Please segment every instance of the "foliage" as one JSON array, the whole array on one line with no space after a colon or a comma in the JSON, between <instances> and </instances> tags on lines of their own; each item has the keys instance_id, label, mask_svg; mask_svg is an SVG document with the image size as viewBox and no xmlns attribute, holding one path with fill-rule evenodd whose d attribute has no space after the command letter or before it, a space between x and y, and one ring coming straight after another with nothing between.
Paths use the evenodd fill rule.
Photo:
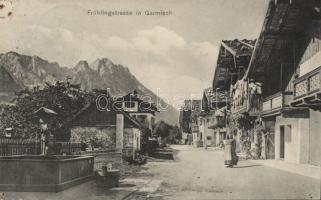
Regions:
<instances>
[{"instance_id":1,"label":"foliage","mask_svg":"<svg viewBox=\"0 0 321 200\"><path fill-rule=\"evenodd\" d=\"M164 140L165 138L167 142L172 143L176 143L176 141L182 139L182 132L178 126L176 125L174 126L170 125L163 121L161 121L157 123L154 130L154 134L162 138Z\"/></svg>"},{"instance_id":2,"label":"foliage","mask_svg":"<svg viewBox=\"0 0 321 200\"><path fill-rule=\"evenodd\" d=\"M178 141L182 139L182 132L178 126L177 125L173 126L170 130L169 135L166 139L167 142L170 143L174 144L178 143Z\"/></svg>"},{"instance_id":3,"label":"foliage","mask_svg":"<svg viewBox=\"0 0 321 200\"><path fill-rule=\"evenodd\" d=\"M142 165L147 163L147 159L146 156L140 154L136 154L135 159L132 158L134 157L128 157L124 158L126 162L127 161L129 164L138 165Z\"/></svg>"},{"instance_id":4,"label":"foliage","mask_svg":"<svg viewBox=\"0 0 321 200\"><path fill-rule=\"evenodd\" d=\"M163 139L169 136L169 133L172 128L172 126L163 121L161 121L157 123L156 124L154 131L154 135L161 137Z\"/></svg>"},{"instance_id":5,"label":"foliage","mask_svg":"<svg viewBox=\"0 0 321 200\"><path fill-rule=\"evenodd\" d=\"M180 118L180 125L182 129L182 131L187 133L191 133L191 129L189 123L190 125L191 117L191 110L182 110L180 114L181 115Z\"/></svg>"},{"instance_id":6,"label":"foliage","mask_svg":"<svg viewBox=\"0 0 321 200\"><path fill-rule=\"evenodd\" d=\"M245 114L240 116L236 119L236 120L237 127L240 129L247 130L249 130L253 128L254 122L252 118L247 114Z\"/></svg>"},{"instance_id":7,"label":"foliage","mask_svg":"<svg viewBox=\"0 0 321 200\"><path fill-rule=\"evenodd\" d=\"M94 128L85 128L87 129L79 128L81 129L75 128L71 135L70 141L72 142L85 144L89 145L90 148L99 148L101 149L112 148L113 142L115 139L115 135L113 134L106 134L105 132L97 130Z\"/></svg>"},{"instance_id":8,"label":"foliage","mask_svg":"<svg viewBox=\"0 0 321 200\"><path fill-rule=\"evenodd\" d=\"M141 138L140 142L141 146L141 151L143 154L148 152L149 151L148 147L149 137L151 137L151 130L148 128L146 127L142 129L141 132Z\"/></svg>"},{"instance_id":9,"label":"foliage","mask_svg":"<svg viewBox=\"0 0 321 200\"><path fill-rule=\"evenodd\" d=\"M73 85L68 82L66 83L62 82L58 82L53 85L48 83L42 89L38 86L31 89L25 89L17 93L15 99L16 105L4 106L0 115L0 132L3 132L5 128L13 128L14 135L18 137L29 138L36 138L36 133L40 133L39 124L39 117L34 114L39 108L44 107L54 110L58 115L54 116L49 123L50 129L54 132L62 126L67 121L82 109L92 98L91 94L83 92L78 85Z\"/></svg>"}]
</instances>

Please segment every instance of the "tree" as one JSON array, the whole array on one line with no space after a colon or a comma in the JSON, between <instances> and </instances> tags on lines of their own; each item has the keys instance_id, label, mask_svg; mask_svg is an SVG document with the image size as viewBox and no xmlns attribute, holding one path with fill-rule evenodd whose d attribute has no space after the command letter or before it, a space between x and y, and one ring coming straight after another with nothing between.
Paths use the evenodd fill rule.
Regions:
<instances>
[{"instance_id":1,"label":"tree","mask_svg":"<svg viewBox=\"0 0 321 200\"><path fill-rule=\"evenodd\" d=\"M180 115L180 125L182 129L183 132L187 133L191 133L190 123L191 119L191 110L186 110L182 109L180 113L181 117Z\"/></svg>"},{"instance_id":2,"label":"tree","mask_svg":"<svg viewBox=\"0 0 321 200\"><path fill-rule=\"evenodd\" d=\"M180 128L176 125L175 126L171 126L171 128L169 132L169 136L166 139L167 143L176 144L182 139L182 132Z\"/></svg>"},{"instance_id":3,"label":"tree","mask_svg":"<svg viewBox=\"0 0 321 200\"><path fill-rule=\"evenodd\" d=\"M182 131L176 124L174 127L175 139L177 140L181 140L182 138Z\"/></svg>"},{"instance_id":4,"label":"tree","mask_svg":"<svg viewBox=\"0 0 321 200\"><path fill-rule=\"evenodd\" d=\"M151 135L151 130L148 128L146 127L142 129L141 134L141 142L140 140L141 146L141 152L145 154L145 153L149 152L150 149L147 148L149 148L148 146L149 138L152 134Z\"/></svg>"},{"instance_id":5,"label":"tree","mask_svg":"<svg viewBox=\"0 0 321 200\"><path fill-rule=\"evenodd\" d=\"M172 126L163 121L161 121L157 123L154 130L154 135L160 136L163 139L169 136L169 133L172 128Z\"/></svg>"},{"instance_id":6,"label":"tree","mask_svg":"<svg viewBox=\"0 0 321 200\"><path fill-rule=\"evenodd\" d=\"M162 140L166 139L165 140L169 143L173 143L171 144L177 143L177 140L180 140L182 137L182 133L180 129L177 125L173 126L163 121L161 121L157 123L154 130L154 134L161 137Z\"/></svg>"},{"instance_id":7,"label":"tree","mask_svg":"<svg viewBox=\"0 0 321 200\"><path fill-rule=\"evenodd\" d=\"M54 110L58 115L54 116L50 123L50 128L53 133L62 126L65 122L69 120L77 113L88 103L93 100L93 95L82 91L79 85L73 85L68 82L67 83L61 82L57 82L54 85L47 83L42 90L39 86L30 89L26 89L21 91L16 94L15 105L8 106L4 106L0 115L0 131L3 132L5 128L13 128L14 135L18 137L29 138L35 138L37 133L40 133L39 126L39 118L33 113L40 108L45 107Z\"/></svg>"}]
</instances>

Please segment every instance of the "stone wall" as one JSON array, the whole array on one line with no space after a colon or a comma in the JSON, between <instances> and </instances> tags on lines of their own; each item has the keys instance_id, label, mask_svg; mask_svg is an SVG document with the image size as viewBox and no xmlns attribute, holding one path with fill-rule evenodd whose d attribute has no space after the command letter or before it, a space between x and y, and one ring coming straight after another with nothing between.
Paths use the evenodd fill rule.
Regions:
<instances>
[{"instance_id":1,"label":"stone wall","mask_svg":"<svg viewBox=\"0 0 321 200\"><path fill-rule=\"evenodd\" d=\"M53 192L60 191L81 183L92 178L94 174L93 168L94 164L94 158L89 156L58 156L52 157L38 156L32 155L34 156L16 156L0 157L0 191L34 191Z\"/></svg>"},{"instance_id":2,"label":"stone wall","mask_svg":"<svg viewBox=\"0 0 321 200\"><path fill-rule=\"evenodd\" d=\"M280 160L280 150L281 140L280 133L281 127L284 127L284 160L290 162L296 163L307 164L308 162L308 140L310 131L309 128L309 118L283 118L278 116L276 120L275 129L275 158Z\"/></svg>"},{"instance_id":3,"label":"stone wall","mask_svg":"<svg viewBox=\"0 0 321 200\"><path fill-rule=\"evenodd\" d=\"M321 150L320 146L321 140L321 122L321 112L310 110L310 137L308 138L309 140L309 164L317 165L320 166L321 164Z\"/></svg>"},{"instance_id":4,"label":"stone wall","mask_svg":"<svg viewBox=\"0 0 321 200\"><path fill-rule=\"evenodd\" d=\"M321 126L320 122L321 120L321 112L315 111L309 109L309 118L287 118L277 117L275 128L275 158L280 160L280 127L284 126L284 138L285 142L284 147L284 160L286 161L303 164L309 164L316 165L320 166L321 162L320 154L321 154L320 146L321 138L320 132Z\"/></svg>"},{"instance_id":5,"label":"stone wall","mask_svg":"<svg viewBox=\"0 0 321 200\"><path fill-rule=\"evenodd\" d=\"M122 152L120 151L116 151L98 151L88 152L84 152L81 154L92 156L94 157L94 169L97 170L101 170L101 167L110 163L113 165L113 168L119 169L123 161L122 160Z\"/></svg>"}]
</instances>

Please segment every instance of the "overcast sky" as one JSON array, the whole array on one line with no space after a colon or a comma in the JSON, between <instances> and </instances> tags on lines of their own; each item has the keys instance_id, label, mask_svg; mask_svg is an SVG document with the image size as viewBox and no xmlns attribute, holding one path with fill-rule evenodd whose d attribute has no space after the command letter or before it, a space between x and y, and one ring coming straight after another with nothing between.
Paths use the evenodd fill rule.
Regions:
<instances>
[{"instance_id":1,"label":"overcast sky","mask_svg":"<svg viewBox=\"0 0 321 200\"><path fill-rule=\"evenodd\" d=\"M75 1L23 0L13 0L13 15L9 18L0 20L0 52L14 51L30 55L37 55L51 61L56 61L65 66L72 67L80 60L87 60L91 62L97 58L106 57L116 63L125 65L143 84L154 91L159 87L161 96L171 99L178 95L188 97L192 94L201 94L203 89L211 86L220 41L224 39L244 38L255 39L259 34L267 7L267 0L143 0L110 0L100 1L96 0L84 1L79 0ZM112 11L116 10L136 12L138 10L144 13L140 16L124 16L88 15L88 10L99 10ZM144 16L145 10L153 11L164 10L170 10L173 15L165 16Z\"/></svg>"}]
</instances>

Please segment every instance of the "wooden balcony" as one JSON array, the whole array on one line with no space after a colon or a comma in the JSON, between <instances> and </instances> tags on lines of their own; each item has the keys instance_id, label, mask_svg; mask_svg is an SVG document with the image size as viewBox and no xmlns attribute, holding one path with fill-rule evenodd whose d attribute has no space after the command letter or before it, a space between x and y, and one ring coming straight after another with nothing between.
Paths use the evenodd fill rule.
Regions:
<instances>
[{"instance_id":1,"label":"wooden balcony","mask_svg":"<svg viewBox=\"0 0 321 200\"><path fill-rule=\"evenodd\" d=\"M291 100L292 102L293 96L293 92L286 91L288 92L279 92L273 95L267 97L263 99L262 104L262 110L261 112L262 116L266 116L273 115L280 113L281 109L286 108L284 107L289 107Z\"/></svg>"},{"instance_id":2,"label":"wooden balcony","mask_svg":"<svg viewBox=\"0 0 321 200\"><path fill-rule=\"evenodd\" d=\"M245 98L240 102L233 102L231 107L231 111L233 115L238 114L248 113L251 116L258 116L260 111L260 100L259 96L248 94L246 98Z\"/></svg>"},{"instance_id":3,"label":"wooden balcony","mask_svg":"<svg viewBox=\"0 0 321 200\"><path fill-rule=\"evenodd\" d=\"M293 101L291 102L291 106L298 107L310 107L321 106L321 66L304 75L298 78L293 81L295 91Z\"/></svg>"},{"instance_id":4,"label":"wooden balcony","mask_svg":"<svg viewBox=\"0 0 321 200\"><path fill-rule=\"evenodd\" d=\"M236 102L234 101L232 102L231 111L233 114L244 113L248 110L247 109L248 99L245 99L241 102Z\"/></svg>"}]
</instances>

